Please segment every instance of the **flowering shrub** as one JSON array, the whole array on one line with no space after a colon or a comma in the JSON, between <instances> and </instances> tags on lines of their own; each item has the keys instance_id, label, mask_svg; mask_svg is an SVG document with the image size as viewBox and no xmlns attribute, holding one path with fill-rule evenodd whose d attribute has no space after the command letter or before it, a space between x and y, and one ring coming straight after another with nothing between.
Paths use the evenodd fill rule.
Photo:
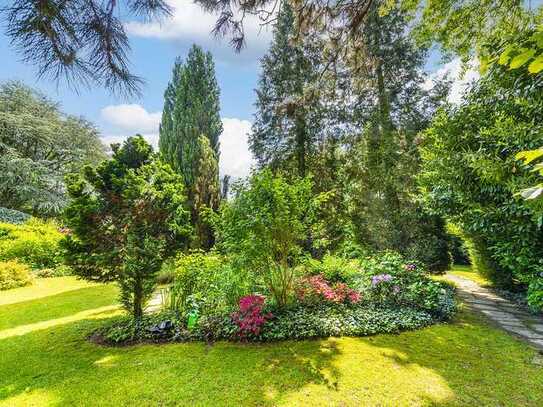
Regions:
<instances>
[{"instance_id":1,"label":"flowering shrub","mask_svg":"<svg viewBox=\"0 0 543 407\"><path fill-rule=\"evenodd\" d=\"M241 298L239 302L239 311L232 313L232 319L238 327L238 336L242 338L255 337L259 335L263 325L273 316L270 312L265 314L263 312L265 297L260 295L249 295Z\"/></svg>"},{"instance_id":2,"label":"flowering shrub","mask_svg":"<svg viewBox=\"0 0 543 407\"><path fill-rule=\"evenodd\" d=\"M321 275L312 276L306 277L300 280L296 291L298 299L302 302L307 303L317 303L323 300L327 302L342 303L348 302L353 303L358 303L361 299L361 294L357 291L353 290L344 283L336 283L332 285Z\"/></svg>"}]
</instances>

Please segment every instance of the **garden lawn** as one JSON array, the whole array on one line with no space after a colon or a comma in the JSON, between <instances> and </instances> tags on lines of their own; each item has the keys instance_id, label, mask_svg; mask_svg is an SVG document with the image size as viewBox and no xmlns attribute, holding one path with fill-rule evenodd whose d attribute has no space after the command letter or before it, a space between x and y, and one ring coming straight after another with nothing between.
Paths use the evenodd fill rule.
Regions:
<instances>
[{"instance_id":1,"label":"garden lawn","mask_svg":"<svg viewBox=\"0 0 543 407\"><path fill-rule=\"evenodd\" d=\"M496 405L543 406L543 368L532 363L537 353L525 344L488 325L479 317L465 311L461 312L454 323L435 326L415 332L360 338L345 338L258 345L223 343L208 345L202 343L136 346L120 348L101 347L88 342L85 337L106 319L119 312L115 305L116 290L113 286L91 285L67 277L37 281L33 286L0 293L0 405L10 406L77 405L208 405L212 406L225 405L337 405L348 406L371 405Z\"/></svg>"},{"instance_id":2,"label":"garden lawn","mask_svg":"<svg viewBox=\"0 0 543 407\"><path fill-rule=\"evenodd\" d=\"M454 265L448 273L471 280L484 287L488 287L492 286L492 282L480 275L468 265Z\"/></svg>"}]
</instances>

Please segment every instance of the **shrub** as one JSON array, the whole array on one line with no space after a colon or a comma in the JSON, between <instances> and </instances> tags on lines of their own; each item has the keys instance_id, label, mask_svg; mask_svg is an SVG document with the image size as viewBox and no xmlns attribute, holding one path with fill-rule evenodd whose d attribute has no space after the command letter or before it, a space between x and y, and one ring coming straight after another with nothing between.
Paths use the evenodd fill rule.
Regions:
<instances>
[{"instance_id":1,"label":"shrub","mask_svg":"<svg viewBox=\"0 0 543 407\"><path fill-rule=\"evenodd\" d=\"M307 240L314 225L316 212L322 202L323 197L314 195L312 191L312 181L308 178L290 182L280 176L274 176L269 169L254 174L248 181L237 186L233 200L221 206L220 214L214 221L217 238L221 249L234 259L239 267L253 274L255 279L264 283L272 299L280 306L284 306L292 299L295 268L300 262L303 242Z\"/></svg>"},{"instance_id":2,"label":"shrub","mask_svg":"<svg viewBox=\"0 0 543 407\"><path fill-rule=\"evenodd\" d=\"M30 268L26 265L20 263L16 261L7 261L5 262L0 262L0 290L5 290L13 288L20 287L28 285L32 283L32 278Z\"/></svg>"},{"instance_id":3,"label":"shrub","mask_svg":"<svg viewBox=\"0 0 543 407\"><path fill-rule=\"evenodd\" d=\"M5 260L16 259L34 268L54 268L60 265L63 259L63 252L60 246L60 242L64 236L59 230L58 225L51 221L47 222L33 218L23 224L17 225L2 223L0 225L0 259Z\"/></svg>"},{"instance_id":4,"label":"shrub","mask_svg":"<svg viewBox=\"0 0 543 407\"><path fill-rule=\"evenodd\" d=\"M173 283L175 279L176 272L175 271L175 263L172 259L168 259L168 260L164 262L158 275L156 280L158 285L169 285Z\"/></svg>"},{"instance_id":5,"label":"shrub","mask_svg":"<svg viewBox=\"0 0 543 407\"><path fill-rule=\"evenodd\" d=\"M361 297L360 293L348 287L347 284L341 282L337 282L332 285L325 279L323 275L316 275L302 278L298 281L296 291L297 297L300 302L307 304L317 304L322 302L345 303L357 303L360 301Z\"/></svg>"},{"instance_id":6,"label":"shrub","mask_svg":"<svg viewBox=\"0 0 543 407\"><path fill-rule=\"evenodd\" d=\"M16 210L2 207L0 207L0 223L21 224L25 222L30 219L30 215Z\"/></svg>"},{"instance_id":7,"label":"shrub","mask_svg":"<svg viewBox=\"0 0 543 407\"><path fill-rule=\"evenodd\" d=\"M263 313L265 297L260 295L247 295L249 296L242 297L239 302L239 310L232 314L232 320L238 327L237 335L242 339L247 339L253 337L258 337L264 324L273 316L271 313Z\"/></svg>"},{"instance_id":8,"label":"shrub","mask_svg":"<svg viewBox=\"0 0 543 407\"><path fill-rule=\"evenodd\" d=\"M72 231L63 242L66 249L66 260L78 275L88 280L101 282L116 281L120 288L120 302L136 318L142 318L144 305L156 288L156 277L166 259L174 254L177 249L186 247L191 233L190 214L186 207L186 198L183 194L183 179L168 166L162 163L153 155L151 146L140 136L127 138L122 147L115 145L112 159L102 162L97 168L85 167L83 174L72 174L67 181L71 201L65 211L66 224Z\"/></svg>"},{"instance_id":9,"label":"shrub","mask_svg":"<svg viewBox=\"0 0 543 407\"><path fill-rule=\"evenodd\" d=\"M73 270L68 266L64 265L60 265L55 268L48 268L38 269L33 272L34 276L40 278L46 278L61 277L73 275Z\"/></svg>"},{"instance_id":10,"label":"shrub","mask_svg":"<svg viewBox=\"0 0 543 407\"><path fill-rule=\"evenodd\" d=\"M179 256L175 262L175 276L174 281L170 288L170 307L184 315L195 311L199 316L221 312L226 312L236 306L241 297L255 288L247 274L234 268L227 258L216 253L206 253L202 251L194 251L189 254Z\"/></svg>"},{"instance_id":11,"label":"shrub","mask_svg":"<svg viewBox=\"0 0 543 407\"><path fill-rule=\"evenodd\" d=\"M321 261L314 259L307 260L303 265L307 274L314 275L321 275L328 281L333 283L338 282L342 282L347 283L351 282L354 276L360 273L360 265L358 261L330 255L331 254L326 254Z\"/></svg>"}]
</instances>

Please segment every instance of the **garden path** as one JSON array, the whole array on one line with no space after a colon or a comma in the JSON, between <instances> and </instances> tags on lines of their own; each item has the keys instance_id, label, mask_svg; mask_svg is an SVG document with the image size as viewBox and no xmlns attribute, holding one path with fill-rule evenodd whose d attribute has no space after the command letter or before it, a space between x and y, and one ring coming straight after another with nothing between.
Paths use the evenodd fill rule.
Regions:
<instances>
[{"instance_id":1,"label":"garden path","mask_svg":"<svg viewBox=\"0 0 543 407\"><path fill-rule=\"evenodd\" d=\"M479 285L471 280L447 273L446 278L456 284L458 295L468 307L485 315L492 321L505 330L526 341L540 350L543 350L543 317L531 314L512 302L503 298L492 291Z\"/></svg>"}]
</instances>

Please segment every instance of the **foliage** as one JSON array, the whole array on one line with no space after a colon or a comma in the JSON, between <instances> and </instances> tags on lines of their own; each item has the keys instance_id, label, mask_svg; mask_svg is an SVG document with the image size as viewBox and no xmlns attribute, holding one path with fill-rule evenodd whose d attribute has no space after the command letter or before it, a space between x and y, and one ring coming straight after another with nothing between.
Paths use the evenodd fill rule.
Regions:
<instances>
[{"instance_id":1,"label":"foliage","mask_svg":"<svg viewBox=\"0 0 543 407\"><path fill-rule=\"evenodd\" d=\"M127 138L122 147L115 146L112 159L104 162L95 169L87 166L82 174L73 174L68 181L68 189L72 200L65 212L66 223L72 232L64 242L67 253L67 261L76 274L88 280L101 282L116 281L121 289L120 299L124 307L136 318L141 318L144 305L153 292L156 285L156 276L165 260L177 249L185 247L190 233L189 214L185 207L182 179L172 171L170 167L153 157L151 148L141 136Z\"/></svg>"},{"instance_id":2,"label":"foliage","mask_svg":"<svg viewBox=\"0 0 543 407\"><path fill-rule=\"evenodd\" d=\"M351 282L356 275L360 272L360 263L356 260L325 254L321 260L313 259L307 259L303 264L305 274L314 275L321 275L328 281L333 283L338 282Z\"/></svg>"},{"instance_id":3,"label":"foliage","mask_svg":"<svg viewBox=\"0 0 543 407\"><path fill-rule=\"evenodd\" d=\"M3 223L18 224L22 224L30 218L30 215L13 209L3 208L5 207L0 207L0 222Z\"/></svg>"},{"instance_id":4,"label":"foliage","mask_svg":"<svg viewBox=\"0 0 543 407\"><path fill-rule=\"evenodd\" d=\"M63 178L66 173L79 170L83 165L97 162L105 157L104 148L100 141L98 131L93 125L81 118L67 115L61 112L57 104L34 90L18 82L8 82L0 85L0 200L5 207L42 215L58 215L66 202L65 189Z\"/></svg>"},{"instance_id":5,"label":"foliage","mask_svg":"<svg viewBox=\"0 0 543 407\"><path fill-rule=\"evenodd\" d=\"M237 335L242 339L257 338L260 334L262 328L271 317L274 315L270 313L263 313L265 297L260 295L249 295L242 297L239 301L239 311L234 312L232 315L232 321L237 325L238 329Z\"/></svg>"},{"instance_id":6,"label":"foliage","mask_svg":"<svg viewBox=\"0 0 543 407\"><path fill-rule=\"evenodd\" d=\"M195 229L196 238L191 246L195 247L211 248L212 242L211 231L204 224L200 213L204 207L217 209L220 196L218 167L219 153L219 137L223 129L220 117L219 90L215 76L214 62L210 53L205 53L200 47L193 45L184 64L180 59L176 60L173 70L173 77L165 92L162 119L160 128L159 147L162 158L178 173L183 177L189 205L192 210L192 223Z\"/></svg>"},{"instance_id":7,"label":"foliage","mask_svg":"<svg viewBox=\"0 0 543 407\"><path fill-rule=\"evenodd\" d=\"M54 268L44 268L38 269L33 272L34 276L39 278L43 278L64 277L73 275L73 270L68 266L64 265L60 265Z\"/></svg>"},{"instance_id":8,"label":"foliage","mask_svg":"<svg viewBox=\"0 0 543 407\"><path fill-rule=\"evenodd\" d=\"M432 127L425 132L421 153L423 160L423 171L420 177L428 207L457 226L465 238L475 267L479 269L486 268L489 272L484 273L500 285L505 286L517 283L529 285L543 270L543 265L541 261L543 236L536 210L527 206L513 194L533 182L534 175L523 171L515 157L519 151L539 147L543 142L543 130L538 119L543 113L543 101L539 87L532 87L520 92L514 87L518 77L516 72L507 72L499 66L489 71L471 90L461 106L446 108L438 114Z\"/></svg>"},{"instance_id":9,"label":"foliage","mask_svg":"<svg viewBox=\"0 0 543 407\"><path fill-rule=\"evenodd\" d=\"M13 288L20 287L28 285L32 283L32 275L30 269L27 265L14 260L8 261L0 261L0 290L5 290Z\"/></svg>"},{"instance_id":10,"label":"foliage","mask_svg":"<svg viewBox=\"0 0 543 407\"><path fill-rule=\"evenodd\" d=\"M307 178L288 183L281 175L274 177L269 169L254 174L250 179L237 185L232 201L224 204L214 222L220 247L226 252L241 269L251 273L264 284L274 301L280 306L286 305L292 297L295 272L295 266L299 264L302 251L302 244L308 235L309 231L315 223L315 214L322 200L322 196L313 196L311 188L311 180Z\"/></svg>"},{"instance_id":11,"label":"foliage","mask_svg":"<svg viewBox=\"0 0 543 407\"><path fill-rule=\"evenodd\" d=\"M240 298L251 289L250 283L242 272L234 270L225 258L215 253L207 254L201 251L194 251L189 254L179 256L175 262L175 278L170 290L170 308L184 315L194 311L200 316L207 313L224 312L235 306Z\"/></svg>"},{"instance_id":12,"label":"foliage","mask_svg":"<svg viewBox=\"0 0 543 407\"><path fill-rule=\"evenodd\" d=\"M17 260L28 265L34 269L45 268L57 268L62 262L63 258L63 254L60 243L64 236L59 229L58 225L51 221L46 222L32 217L31 219L22 224L18 225L4 223L0 223L0 260Z\"/></svg>"},{"instance_id":13,"label":"foliage","mask_svg":"<svg viewBox=\"0 0 543 407\"><path fill-rule=\"evenodd\" d=\"M320 97L304 100L310 97L307 88L319 73L320 55L321 50L315 41L307 41L303 44L295 43L292 39L294 27L294 17L290 5L284 1L279 12L273 34L273 40L268 53L260 60L262 70L256 92L257 97L255 118L249 138L250 149L261 167L268 165L274 169L281 168L304 177L308 171L313 169L312 161L318 149L317 144L323 142L332 129L323 125L324 107Z\"/></svg>"},{"instance_id":14,"label":"foliage","mask_svg":"<svg viewBox=\"0 0 543 407\"><path fill-rule=\"evenodd\" d=\"M142 80L130 72L129 67L128 55L130 48L126 32L120 14L124 16L128 13L134 17L145 18L169 16L171 12L170 6L163 0L114 1L80 0L72 1L68 4L51 0L45 0L37 8L34 2L27 0L12 0L1 11L7 23L6 33L14 47L21 53L22 59L38 68L38 77L47 76L56 80L63 79L72 86L97 84L117 93L128 95L138 94Z\"/></svg>"}]
</instances>

